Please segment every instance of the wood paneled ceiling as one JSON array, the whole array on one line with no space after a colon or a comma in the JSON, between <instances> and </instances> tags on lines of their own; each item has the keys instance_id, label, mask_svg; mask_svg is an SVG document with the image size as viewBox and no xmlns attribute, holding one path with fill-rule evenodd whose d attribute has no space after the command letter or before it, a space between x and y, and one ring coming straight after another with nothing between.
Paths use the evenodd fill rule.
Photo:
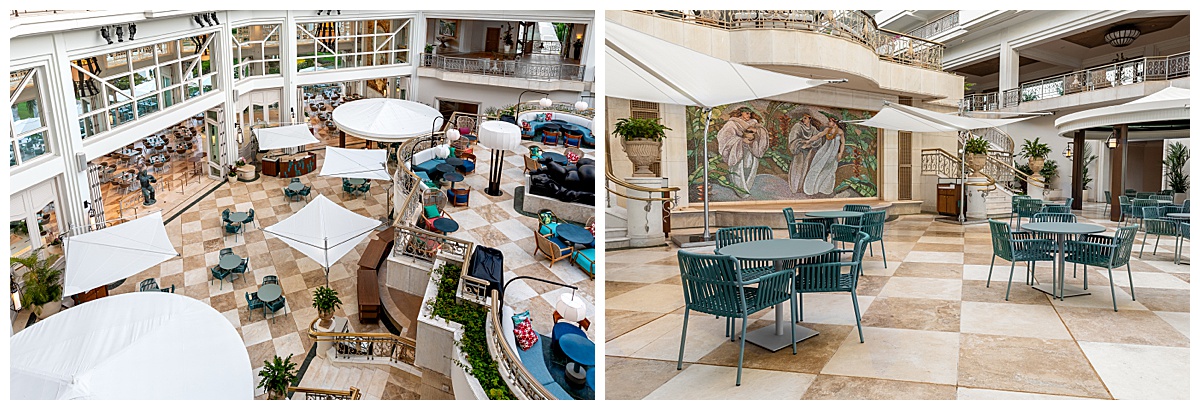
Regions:
<instances>
[{"instance_id":1,"label":"wood paneled ceiling","mask_svg":"<svg viewBox=\"0 0 1200 410\"><path fill-rule=\"evenodd\" d=\"M980 77L989 75L999 71L999 56L991 59L975 63L970 65L952 70L959 74L965 74ZM1025 56L1019 56L1019 66L1025 66L1039 61Z\"/></svg>"},{"instance_id":2,"label":"wood paneled ceiling","mask_svg":"<svg viewBox=\"0 0 1200 410\"><path fill-rule=\"evenodd\" d=\"M1104 39L1105 34L1111 29L1116 26L1125 25L1134 26L1144 35L1154 32L1170 28L1185 18L1185 15L1177 16L1165 16L1127 19L1108 25L1089 30L1062 38L1064 40L1088 48L1093 48L1109 44Z\"/></svg>"}]
</instances>

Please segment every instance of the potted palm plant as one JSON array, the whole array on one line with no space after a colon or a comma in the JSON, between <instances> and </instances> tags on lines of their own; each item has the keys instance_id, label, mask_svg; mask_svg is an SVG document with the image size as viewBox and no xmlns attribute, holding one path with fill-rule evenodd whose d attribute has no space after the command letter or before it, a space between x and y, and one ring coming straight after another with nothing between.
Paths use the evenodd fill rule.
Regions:
<instances>
[{"instance_id":1,"label":"potted palm plant","mask_svg":"<svg viewBox=\"0 0 1200 410\"><path fill-rule=\"evenodd\" d=\"M1029 165L1034 174L1039 174L1044 165L1045 157L1051 151L1049 145L1040 142L1040 136L1032 140L1025 140L1020 151L1021 156L1028 159Z\"/></svg>"},{"instance_id":2,"label":"potted palm plant","mask_svg":"<svg viewBox=\"0 0 1200 410\"><path fill-rule=\"evenodd\" d=\"M651 177L655 175L649 169L650 165L659 161L661 154L661 148L662 140L665 136L665 130L671 130L660 123L658 118L620 118L615 124L613 133L621 137L622 145L628 157L636 168L632 175L636 177Z\"/></svg>"},{"instance_id":3,"label":"potted palm plant","mask_svg":"<svg viewBox=\"0 0 1200 410\"><path fill-rule=\"evenodd\" d=\"M258 387L265 389L268 395L268 399L275 400L281 400L285 398L288 391L288 387L298 380L295 363L291 362L292 355L290 354L286 359L282 359L278 355L274 356L273 361L264 361L264 367L260 370L258 374L261 378Z\"/></svg>"},{"instance_id":4,"label":"potted palm plant","mask_svg":"<svg viewBox=\"0 0 1200 410\"><path fill-rule=\"evenodd\" d=\"M970 177L981 177L985 176L981 172L986 163L986 157L989 147L989 143L984 139L980 137L973 137L966 140L964 146L964 150L966 154L966 160L967 164L972 170Z\"/></svg>"},{"instance_id":5,"label":"potted palm plant","mask_svg":"<svg viewBox=\"0 0 1200 410\"><path fill-rule=\"evenodd\" d=\"M1190 150L1184 144L1178 143L1170 143L1168 147L1167 155L1165 163L1167 182L1168 186L1173 190L1175 195L1174 202L1179 203L1187 199L1187 192L1190 182L1187 165L1190 158Z\"/></svg>"},{"instance_id":6,"label":"potted palm plant","mask_svg":"<svg viewBox=\"0 0 1200 410\"><path fill-rule=\"evenodd\" d=\"M318 325L323 328L327 328L331 325L334 312L342 304L336 291L326 286L322 286L315 289L313 293L313 306L317 310L320 321Z\"/></svg>"},{"instance_id":7,"label":"potted palm plant","mask_svg":"<svg viewBox=\"0 0 1200 410\"><path fill-rule=\"evenodd\" d=\"M54 263L62 256L54 253L43 259L40 255L43 248L39 248L32 251L29 255L22 257L10 257L10 263L19 265L26 269L21 297L22 306L27 306L40 320L58 312L61 308L61 303L63 288L60 282L62 271L53 267Z\"/></svg>"}]
</instances>

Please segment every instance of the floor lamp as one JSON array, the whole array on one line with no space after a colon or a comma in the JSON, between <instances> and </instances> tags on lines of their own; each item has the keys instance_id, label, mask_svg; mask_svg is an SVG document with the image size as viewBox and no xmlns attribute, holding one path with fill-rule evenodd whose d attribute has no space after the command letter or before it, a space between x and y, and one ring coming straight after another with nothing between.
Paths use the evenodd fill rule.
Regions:
<instances>
[{"instance_id":1,"label":"floor lamp","mask_svg":"<svg viewBox=\"0 0 1200 410\"><path fill-rule=\"evenodd\" d=\"M491 196L500 196L502 193L499 186L503 167L503 153L507 150L513 150L519 147L521 142L520 133L520 127L511 123L500 121L485 121L479 127L479 143L492 150L491 173L489 177L489 186L484 192Z\"/></svg>"}]
</instances>

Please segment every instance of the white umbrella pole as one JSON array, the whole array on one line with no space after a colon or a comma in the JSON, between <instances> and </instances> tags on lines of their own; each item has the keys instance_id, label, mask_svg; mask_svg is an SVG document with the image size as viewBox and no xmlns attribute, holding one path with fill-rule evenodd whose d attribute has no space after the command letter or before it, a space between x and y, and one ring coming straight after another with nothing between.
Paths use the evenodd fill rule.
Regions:
<instances>
[{"instance_id":1,"label":"white umbrella pole","mask_svg":"<svg viewBox=\"0 0 1200 410\"><path fill-rule=\"evenodd\" d=\"M329 262L328 253L328 238L324 238L324 260L322 261L325 268L326 287L329 287L329 277L328 279L329 271L329 267L328 260Z\"/></svg>"},{"instance_id":2,"label":"white umbrella pole","mask_svg":"<svg viewBox=\"0 0 1200 410\"><path fill-rule=\"evenodd\" d=\"M707 135L711 120L711 108L707 107L703 109L706 113L705 126L701 141L703 152L703 162L704 176L702 188L703 198L703 218L704 222L703 241L706 242L710 240L709 227L709 194L708 190L709 178L709 161L707 145Z\"/></svg>"}]
</instances>

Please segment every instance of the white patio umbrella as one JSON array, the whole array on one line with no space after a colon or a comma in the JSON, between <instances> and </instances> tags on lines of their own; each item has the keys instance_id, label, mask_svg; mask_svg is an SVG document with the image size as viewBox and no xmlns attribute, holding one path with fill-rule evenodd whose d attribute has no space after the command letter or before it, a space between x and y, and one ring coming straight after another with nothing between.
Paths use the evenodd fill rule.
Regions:
<instances>
[{"instance_id":1,"label":"white patio umbrella","mask_svg":"<svg viewBox=\"0 0 1200 410\"><path fill-rule=\"evenodd\" d=\"M358 178L378 180L391 180L386 167L387 154L386 150L347 149L334 147L327 147L325 156L320 175L325 176L347 178Z\"/></svg>"},{"instance_id":2,"label":"white patio umbrella","mask_svg":"<svg viewBox=\"0 0 1200 410\"><path fill-rule=\"evenodd\" d=\"M186 296L161 292L135 292L102 298L60 312L10 337L10 394L12 399L148 399L167 400L234 399L253 400L255 386L250 359L242 338L226 317L206 304Z\"/></svg>"},{"instance_id":3,"label":"white patio umbrella","mask_svg":"<svg viewBox=\"0 0 1200 410\"><path fill-rule=\"evenodd\" d=\"M704 146L706 147L712 107L774 96L826 84L845 82L845 79L821 80L782 74L731 62L707 55L612 22L607 20L605 27L606 81L606 94L614 97L652 102L703 107L706 113ZM709 240L708 201L707 194L704 198L704 241ZM708 181L708 150L704 148L704 181Z\"/></svg>"},{"instance_id":4,"label":"white patio umbrella","mask_svg":"<svg viewBox=\"0 0 1200 410\"><path fill-rule=\"evenodd\" d=\"M66 237L64 241L66 249L66 262L64 276L64 295L72 295L90 290L134 275L168 260L179 256L168 237L160 211L114 226L87 233Z\"/></svg>"},{"instance_id":5,"label":"white patio umbrella","mask_svg":"<svg viewBox=\"0 0 1200 410\"><path fill-rule=\"evenodd\" d=\"M320 143L305 124L292 125L268 128L257 128L253 129L254 135L259 139L259 150L268 150L301 147L308 144Z\"/></svg>"},{"instance_id":6,"label":"white patio umbrella","mask_svg":"<svg viewBox=\"0 0 1200 410\"><path fill-rule=\"evenodd\" d=\"M853 124L894 130L914 132L955 132L998 127L1033 118L1031 117L993 119L975 118L937 112L920 108L884 102L884 108L870 119L858 121L846 121Z\"/></svg>"},{"instance_id":7,"label":"white patio umbrella","mask_svg":"<svg viewBox=\"0 0 1200 410\"><path fill-rule=\"evenodd\" d=\"M375 98L354 101L342 104L335 108L332 115L333 122L341 131L354 136L370 140L389 143L402 142L410 138L430 133L435 126L433 122L437 118L442 118L441 114L434 108L414 101L386 98Z\"/></svg>"},{"instance_id":8,"label":"white patio umbrella","mask_svg":"<svg viewBox=\"0 0 1200 410\"><path fill-rule=\"evenodd\" d=\"M316 199L288 218L264 229L264 231L276 237L317 262L325 268L327 283L329 267L350 251L381 223L379 221L363 216L342 207L320 194Z\"/></svg>"}]
</instances>

